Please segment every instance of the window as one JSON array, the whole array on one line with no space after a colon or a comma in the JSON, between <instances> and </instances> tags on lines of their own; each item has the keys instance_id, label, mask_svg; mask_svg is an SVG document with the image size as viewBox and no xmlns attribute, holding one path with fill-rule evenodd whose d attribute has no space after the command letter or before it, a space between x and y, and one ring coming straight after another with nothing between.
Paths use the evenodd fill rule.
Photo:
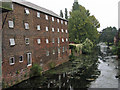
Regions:
<instances>
[{"instance_id":1,"label":"window","mask_svg":"<svg viewBox=\"0 0 120 90\"><path fill-rule=\"evenodd\" d=\"M65 48L63 46L63 52L65 52Z\"/></svg>"},{"instance_id":2,"label":"window","mask_svg":"<svg viewBox=\"0 0 120 90\"><path fill-rule=\"evenodd\" d=\"M48 20L48 15L45 15L46 20Z\"/></svg>"},{"instance_id":3,"label":"window","mask_svg":"<svg viewBox=\"0 0 120 90\"><path fill-rule=\"evenodd\" d=\"M25 42L28 46L29 42L29 38L25 38Z\"/></svg>"},{"instance_id":4,"label":"window","mask_svg":"<svg viewBox=\"0 0 120 90\"><path fill-rule=\"evenodd\" d=\"M54 17L52 17L52 21L54 22Z\"/></svg>"},{"instance_id":5,"label":"window","mask_svg":"<svg viewBox=\"0 0 120 90\"><path fill-rule=\"evenodd\" d=\"M53 37L52 42L53 44L55 41Z\"/></svg>"},{"instance_id":6,"label":"window","mask_svg":"<svg viewBox=\"0 0 120 90\"><path fill-rule=\"evenodd\" d=\"M40 25L37 25L37 30L40 30Z\"/></svg>"},{"instance_id":7,"label":"window","mask_svg":"<svg viewBox=\"0 0 120 90\"><path fill-rule=\"evenodd\" d=\"M67 29L66 32L67 33L68 33Z\"/></svg>"},{"instance_id":8,"label":"window","mask_svg":"<svg viewBox=\"0 0 120 90\"><path fill-rule=\"evenodd\" d=\"M27 66L31 66L32 64L32 54L31 53L27 53Z\"/></svg>"},{"instance_id":9,"label":"window","mask_svg":"<svg viewBox=\"0 0 120 90\"><path fill-rule=\"evenodd\" d=\"M8 21L9 27L10 28L14 28L14 24L13 21Z\"/></svg>"},{"instance_id":10,"label":"window","mask_svg":"<svg viewBox=\"0 0 120 90\"><path fill-rule=\"evenodd\" d=\"M15 41L14 38L11 38L10 41L10 46L14 46L15 45Z\"/></svg>"},{"instance_id":11,"label":"window","mask_svg":"<svg viewBox=\"0 0 120 90\"><path fill-rule=\"evenodd\" d=\"M59 28L57 28L57 32L59 32Z\"/></svg>"},{"instance_id":12,"label":"window","mask_svg":"<svg viewBox=\"0 0 120 90\"><path fill-rule=\"evenodd\" d=\"M58 48L58 53L60 53L60 48Z\"/></svg>"},{"instance_id":13,"label":"window","mask_svg":"<svg viewBox=\"0 0 120 90\"><path fill-rule=\"evenodd\" d=\"M49 56L49 51L46 51L46 56Z\"/></svg>"},{"instance_id":14,"label":"window","mask_svg":"<svg viewBox=\"0 0 120 90\"><path fill-rule=\"evenodd\" d=\"M66 37L66 42L68 42L68 39Z\"/></svg>"},{"instance_id":15,"label":"window","mask_svg":"<svg viewBox=\"0 0 120 90\"><path fill-rule=\"evenodd\" d=\"M65 47L65 51L67 51L67 47Z\"/></svg>"},{"instance_id":16,"label":"window","mask_svg":"<svg viewBox=\"0 0 120 90\"><path fill-rule=\"evenodd\" d=\"M19 58L19 62L23 62L23 56L20 56Z\"/></svg>"},{"instance_id":17,"label":"window","mask_svg":"<svg viewBox=\"0 0 120 90\"><path fill-rule=\"evenodd\" d=\"M37 43L40 44L41 42L41 40L39 39L37 39Z\"/></svg>"},{"instance_id":18,"label":"window","mask_svg":"<svg viewBox=\"0 0 120 90\"><path fill-rule=\"evenodd\" d=\"M37 17L40 18L40 12L37 12Z\"/></svg>"},{"instance_id":19,"label":"window","mask_svg":"<svg viewBox=\"0 0 120 90\"><path fill-rule=\"evenodd\" d=\"M62 42L64 42L64 38L62 38Z\"/></svg>"},{"instance_id":20,"label":"window","mask_svg":"<svg viewBox=\"0 0 120 90\"><path fill-rule=\"evenodd\" d=\"M10 57L9 61L10 65L16 64L15 63L15 58L14 57Z\"/></svg>"},{"instance_id":21,"label":"window","mask_svg":"<svg viewBox=\"0 0 120 90\"><path fill-rule=\"evenodd\" d=\"M46 31L48 31L48 27L46 27Z\"/></svg>"},{"instance_id":22,"label":"window","mask_svg":"<svg viewBox=\"0 0 120 90\"><path fill-rule=\"evenodd\" d=\"M61 24L63 24L63 20L61 20Z\"/></svg>"},{"instance_id":23,"label":"window","mask_svg":"<svg viewBox=\"0 0 120 90\"><path fill-rule=\"evenodd\" d=\"M62 30L61 28L61 32L64 32L63 28Z\"/></svg>"},{"instance_id":24,"label":"window","mask_svg":"<svg viewBox=\"0 0 120 90\"><path fill-rule=\"evenodd\" d=\"M26 8L25 7L25 12L28 16L30 14L29 10Z\"/></svg>"},{"instance_id":25,"label":"window","mask_svg":"<svg viewBox=\"0 0 120 90\"><path fill-rule=\"evenodd\" d=\"M67 22L65 22L65 25L67 25Z\"/></svg>"},{"instance_id":26,"label":"window","mask_svg":"<svg viewBox=\"0 0 120 90\"><path fill-rule=\"evenodd\" d=\"M46 39L46 43L49 43L49 41L50 40Z\"/></svg>"},{"instance_id":27,"label":"window","mask_svg":"<svg viewBox=\"0 0 120 90\"><path fill-rule=\"evenodd\" d=\"M58 37L58 43L60 43L60 39Z\"/></svg>"},{"instance_id":28,"label":"window","mask_svg":"<svg viewBox=\"0 0 120 90\"><path fill-rule=\"evenodd\" d=\"M52 32L54 32L54 28L52 28Z\"/></svg>"},{"instance_id":29,"label":"window","mask_svg":"<svg viewBox=\"0 0 120 90\"><path fill-rule=\"evenodd\" d=\"M59 19L57 19L58 24L59 23Z\"/></svg>"},{"instance_id":30,"label":"window","mask_svg":"<svg viewBox=\"0 0 120 90\"><path fill-rule=\"evenodd\" d=\"M25 23L25 29L29 29L29 24L27 23Z\"/></svg>"},{"instance_id":31,"label":"window","mask_svg":"<svg viewBox=\"0 0 120 90\"><path fill-rule=\"evenodd\" d=\"M53 54L55 54L55 50L53 50Z\"/></svg>"}]
</instances>

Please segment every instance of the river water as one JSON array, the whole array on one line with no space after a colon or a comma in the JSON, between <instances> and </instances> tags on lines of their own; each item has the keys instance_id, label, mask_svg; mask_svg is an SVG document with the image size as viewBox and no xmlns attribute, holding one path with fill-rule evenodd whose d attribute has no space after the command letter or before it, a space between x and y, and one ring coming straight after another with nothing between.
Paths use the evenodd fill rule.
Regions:
<instances>
[{"instance_id":1,"label":"river water","mask_svg":"<svg viewBox=\"0 0 120 90\"><path fill-rule=\"evenodd\" d=\"M95 55L86 56L88 55L78 57L74 60L69 60L71 61L67 62L64 64L50 70L44 73L43 74L41 77L34 77L20 83L8 89L17 88L22 88L22 90L33 90L33 88L44 88L44 90L48 88L55 88L58 90L63 90L64 87L64 90L75 90L81 88L118 88L118 78L115 77L118 75L118 63L116 59L111 56L107 56L103 58L103 57L93 54Z\"/></svg>"}]
</instances>

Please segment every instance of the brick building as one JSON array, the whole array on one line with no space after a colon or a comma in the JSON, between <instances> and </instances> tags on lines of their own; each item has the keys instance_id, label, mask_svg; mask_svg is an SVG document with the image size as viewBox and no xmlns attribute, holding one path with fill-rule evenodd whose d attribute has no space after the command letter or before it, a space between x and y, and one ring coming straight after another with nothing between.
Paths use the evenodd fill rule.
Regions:
<instances>
[{"instance_id":1,"label":"brick building","mask_svg":"<svg viewBox=\"0 0 120 90\"><path fill-rule=\"evenodd\" d=\"M69 60L68 55L69 55L68 28L68 21L62 18L53 12L44 8L38 6L29 2L24 1L24 2L17 0L13 0L12 3L12 9L11 11L2 13L2 24L4 21L4 25L2 29L2 76L4 87L13 85L19 82L28 78L29 78L29 71L33 64L36 63L43 67L44 71L49 69L49 63L53 61L56 65L56 66L60 64Z\"/></svg>"}]
</instances>

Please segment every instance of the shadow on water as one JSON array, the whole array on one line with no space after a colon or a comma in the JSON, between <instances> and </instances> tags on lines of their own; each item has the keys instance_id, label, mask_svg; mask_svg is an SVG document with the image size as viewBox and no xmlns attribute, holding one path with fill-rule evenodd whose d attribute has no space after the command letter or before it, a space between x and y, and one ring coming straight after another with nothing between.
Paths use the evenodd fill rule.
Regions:
<instances>
[{"instance_id":1,"label":"shadow on water","mask_svg":"<svg viewBox=\"0 0 120 90\"><path fill-rule=\"evenodd\" d=\"M86 89L85 88L89 88L89 86L90 82L94 81L100 74L100 71L96 68L98 68L99 61L98 63L98 55L96 54L97 55L93 54L95 55L84 55L77 57L76 57L73 59L59 66L45 72L43 74L41 77L33 77L20 83L9 88L10 89L19 88L23 88L22 90L25 88L25 90L32 90L36 88L41 88L45 90L52 88L50 89L55 90L53 89L61 90L76 90L80 88L84 88L84 89L81 90L88 90Z\"/></svg>"}]
</instances>

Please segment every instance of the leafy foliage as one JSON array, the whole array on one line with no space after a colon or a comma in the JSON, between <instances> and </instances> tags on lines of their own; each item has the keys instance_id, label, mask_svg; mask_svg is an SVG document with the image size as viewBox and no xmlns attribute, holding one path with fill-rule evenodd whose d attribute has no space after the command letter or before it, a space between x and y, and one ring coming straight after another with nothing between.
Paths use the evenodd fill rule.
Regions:
<instances>
[{"instance_id":1,"label":"leafy foliage","mask_svg":"<svg viewBox=\"0 0 120 90\"><path fill-rule=\"evenodd\" d=\"M60 11L60 15L63 19L63 13L61 9Z\"/></svg>"},{"instance_id":2,"label":"leafy foliage","mask_svg":"<svg viewBox=\"0 0 120 90\"><path fill-rule=\"evenodd\" d=\"M107 42L109 46L109 43L112 43L113 45L114 41L114 37L115 37L117 33L117 29L114 27L108 27L104 29L103 29L100 36L99 41L102 42Z\"/></svg>"},{"instance_id":3,"label":"leafy foliage","mask_svg":"<svg viewBox=\"0 0 120 90\"><path fill-rule=\"evenodd\" d=\"M69 25L68 23L69 34L70 40L71 42L80 43L84 42L86 38L88 38L93 42L95 43L99 37L99 35L97 29L98 28L100 27L100 23L98 21L93 15L91 17L89 11L90 10L86 10L85 7L82 6L78 4L79 6L78 8L75 3L74 5L73 3L73 9L71 13L70 12Z\"/></svg>"},{"instance_id":4,"label":"leafy foliage","mask_svg":"<svg viewBox=\"0 0 120 90\"><path fill-rule=\"evenodd\" d=\"M65 19L68 19L68 12L66 7L65 10Z\"/></svg>"},{"instance_id":5,"label":"leafy foliage","mask_svg":"<svg viewBox=\"0 0 120 90\"><path fill-rule=\"evenodd\" d=\"M37 76L41 76L42 74L42 67L37 64L33 64L32 68L30 70L30 77Z\"/></svg>"},{"instance_id":6,"label":"leafy foliage","mask_svg":"<svg viewBox=\"0 0 120 90\"><path fill-rule=\"evenodd\" d=\"M91 53L93 46L93 42L91 42L88 38L84 41L83 45L82 52L86 54L87 53Z\"/></svg>"},{"instance_id":7,"label":"leafy foliage","mask_svg":"<svg viewBox=\"0 0 120 90\"><path fill-rule=\"evenodd\" d=\"M50 62L49 65L50 69L54 68L56 64L54 63L56 62Z\"/></svg>"}]
</instances>

